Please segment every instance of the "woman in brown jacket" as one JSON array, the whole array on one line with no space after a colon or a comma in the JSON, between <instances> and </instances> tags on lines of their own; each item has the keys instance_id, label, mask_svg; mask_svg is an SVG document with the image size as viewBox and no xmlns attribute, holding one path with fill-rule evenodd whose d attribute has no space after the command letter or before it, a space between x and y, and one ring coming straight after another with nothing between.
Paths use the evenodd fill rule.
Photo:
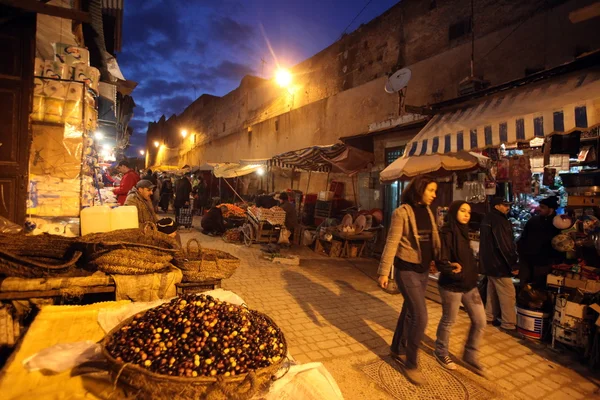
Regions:
<instances>
[{"instance_id":1,"label":"woman in brown jacket","mask_svg":"<svg viewBox=\"0 0 600 400\"><path fill-rule=\"evenodd\" d=\"M394 278L404 298L402 310L398 320L391 348L392 357L402 366L406 376L413 384L419 385L425 383L425 378L418 367L417 354L420 343L424 335L428 319L425 296L430 268L439 255L441 245L435 218L429 207L436 197L437 184L430 176L418 176L411 181L402 194L402 205L393 212L387 239L378 270L380 287L387 288L392 262L394 266Z\"/></svg>"}]
</instances>

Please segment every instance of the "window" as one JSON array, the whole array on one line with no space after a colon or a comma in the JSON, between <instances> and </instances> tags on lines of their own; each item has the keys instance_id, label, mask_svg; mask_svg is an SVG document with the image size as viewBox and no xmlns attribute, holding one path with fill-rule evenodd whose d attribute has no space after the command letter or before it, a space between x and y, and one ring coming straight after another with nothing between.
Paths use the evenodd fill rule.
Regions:
<instances>
[{"instance_id":1,"label":"window","mask_svg":"<svg viewBox=\"0 0 600 400\"><path fill-rule=\"evenodd\" d=\"M276 132L279 131L279 117L275 119L275 130Z\"/></svg>"},{"instance_id":2,"label":"window","mask_svg":"<svg viewBox=\"0 0 600 400\"><path fill-rule=\"evenodd\" d=\"M226 128L226 124L227 123L223 122L222 127L222 131L225 132Z\"/></svg>"},{"instance_id":3,"label":"window","mask_svg":"<svg viewBox=\"0 0 600 400\"><path fill-rule=\"evenodd\" d=\"M450 25L449 30L449 40L451 41L459 38L470 33L471 33L471 18L464 20L454 24Z\"/></svg>"},{"instance_id":4,"label":"window","mask_svg":"<svg viewBox=\"0 0 600 400\"><path fill-rule=\"evenodd\" d=\"M385 163L386 167L393 163L394 161L402 156L403 156L406 146L400 146L396 147L390 148L385 149Z\"/></svg>"}]
</instances>

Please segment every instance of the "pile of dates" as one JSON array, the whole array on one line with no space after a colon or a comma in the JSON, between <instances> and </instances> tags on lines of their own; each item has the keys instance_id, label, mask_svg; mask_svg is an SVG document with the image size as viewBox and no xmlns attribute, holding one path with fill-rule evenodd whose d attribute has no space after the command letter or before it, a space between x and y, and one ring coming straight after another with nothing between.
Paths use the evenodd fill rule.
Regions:
<instances>
[{"instance_id":1,"label":"pile of dates","mask_svg":"<svg viewBox=\"0 0 600 400\"><path fill-rule=\"evenodd\" d=\"M182 295L160 306L134 316L133 320L123 326L109 338L106 347L111 356L120 362L136 364L158 374L185 377L211 376L222 375L227 377L234 376L271 365L281 360L285 355L286 350L282 333L279 328L256 312L200 294Z\"/></svg>"}]
</instances>

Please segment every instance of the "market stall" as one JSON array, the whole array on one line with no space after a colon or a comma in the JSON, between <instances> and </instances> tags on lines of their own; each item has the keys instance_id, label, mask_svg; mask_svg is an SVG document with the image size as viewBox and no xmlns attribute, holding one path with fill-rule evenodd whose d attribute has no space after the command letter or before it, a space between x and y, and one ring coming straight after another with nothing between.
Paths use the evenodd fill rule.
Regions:
<instances>
[{"instance_id":1,"label":"market stall","mask_svg":"<svg viewBox=\"0 0 600 400\"><path fill-rule=\"evenodd\" d=\"M589 352L600 343L591 310L597 301L600 258L595 247L600 231L600 210L596 201L595 178L597 174L598 128L600 124L600 70L596 54L567 65L456 100L437 105L436 114L422 130L407 144L405 157L397 162L394 174L390 174L392 168L380 177L384 181L402 177L403 169L407 178L414 175L415 165L425 172L453 170L454 166L443 162L443 157L461 157L480 151L490 159L487 174L474 181L464 182L467 177L456 174L453 180L453 198L480 202L491 194L513 201L515 206L509 215L516 241L541 203L562 215L555 217L554 226L561 233L552 239L552 247L537 257L524 247L519 259L520 271L532 268L547 275L548 283L561 288L559 295L546 287L514 279L518 292L518 330L526 336L535 339L547 339L581 349L591 362L597 363L598 355ZM539 259L546 259L549 251L556 251L553 265L537 265ZM532 240L542 240L541 235ZM559 200L547 200L556 196ZM477 229L476 222L470 227Z\"/></svg>"}]
</instances>

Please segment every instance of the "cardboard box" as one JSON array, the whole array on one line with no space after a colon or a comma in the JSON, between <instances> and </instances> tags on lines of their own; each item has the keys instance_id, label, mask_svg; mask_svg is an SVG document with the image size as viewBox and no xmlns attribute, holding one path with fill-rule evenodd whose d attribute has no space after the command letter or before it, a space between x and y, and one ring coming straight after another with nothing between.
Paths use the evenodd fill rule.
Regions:
<instances>
[{"instance_id":1,"label":"cardboard box","mask_svg":"<svg viewBox=\"0 0 600 400\"><path fill-rule=\"evenodd\" d=\"M586 283L585 291L591 293L595 293L600 291L600 281L591 280L587 280Z\"/></svg>"},{"instance_id":2,"label":"cardboard box","mask_svg":"<svg viewBox=\"0 0 600 400\"><path fill-rule=\"evenodd\" d=\"M600 314L600 304L592 304L594 305L590 305L590 309L594 311L599 314ZM595 324L597 325L595 326L600 326L600 315L596 320Z\"/></svg>"},{"instance_id":3,"label":"cardboard box","mask_svg":"<svg viewBox=\"0 0 600 400\"><path fill-rule=\"evenodd\" d=\"M567 302L564 308L564 312L566 315L581 319L585 319L591 315L590 311L587 305L583 304L574 303L574 302L567 301Z\"/></svg>"},{"instance_id":4,"label":"cardboard box","mask_svg":"<svg viewBox=\"0 0 600 400\"><path fill-rule=\"evenodd\" d=\"M564 286L574 288L579 288L583 290L585 290L586 285L586 281L582 281L578 279L569 278L565 278L564 281Z\"/></svg>"},{"instance_id":5,"label":"cardboard box","mask_svg":"<svg viewBox=\"0 0 600 400\"><path fill-rule=\"evenodd\" d=\"M565 279L563 276L559 276L551 274L547 274L547 285L554 286L564 286L565 284Z\"/></svg>"}]
</instances>

